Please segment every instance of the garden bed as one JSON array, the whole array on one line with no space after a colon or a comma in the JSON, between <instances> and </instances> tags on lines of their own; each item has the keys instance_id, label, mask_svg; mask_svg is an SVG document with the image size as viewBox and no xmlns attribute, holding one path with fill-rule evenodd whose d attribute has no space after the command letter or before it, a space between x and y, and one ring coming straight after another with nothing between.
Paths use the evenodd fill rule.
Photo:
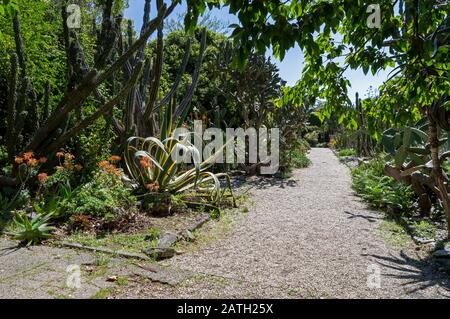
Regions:
<instances>
[{"instance_id":1,"label":"garden bed","mask_svg":"<svg viewBox=\"0 0 450 319\"><path fill-rule=\"evenodd\" d=\"M411 237L420 250L424 250L429 256L437 251L442 251L448 244L446 225L442 217L442 212L433 211L432 216L429 217L423 216L418 212L417 204L413 193L408 186L404 185L385 175L383 171L384 163L382 160L376 158L369 161L360 161L356 167L349 166L346 161L342 162L347 165L352 171L353 181L353 188L370 206L385 213L385 220L394 223L400 227L403 233Z\"/></svg>"},{"instance_id":2,"label":"garden bed","mask_svg":"<svg viewBox=\"0 0 450 319\"><path fill-rule=\"evenodd\" d=\"M204 217L206 214L192 211L185 211L164 217L157 217L141 213L134 223L130 224L127 230L123 231L118 230L110 232L98 233L91 231L77 231L70 234L61 234L57 242L78 243L90 247L102 247L114 250L120 250L132 253L141 253L143 249L150 247L156 241L166 233L170 233L175 234L183 231L187 229L198 220Z\"/></svg>"}]
</instances>

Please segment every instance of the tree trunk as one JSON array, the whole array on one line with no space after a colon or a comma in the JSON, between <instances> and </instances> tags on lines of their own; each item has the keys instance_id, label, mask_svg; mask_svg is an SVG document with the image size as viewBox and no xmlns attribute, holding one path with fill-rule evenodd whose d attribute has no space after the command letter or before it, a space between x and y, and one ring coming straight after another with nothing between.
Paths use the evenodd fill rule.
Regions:
<instances>
[{"instance_id":1,"label":"tree trunk","mask_svg":"<svg viewBox=\"0 0 450 319\"><path fill-rule=\"evenodd\" d=\"M431 155L433 168L432 169L432 176L439 190L440 196L446 217L447 223L447 231L450 236L450 200L445 183L445 179L441 164L439 157L439 142L437 124L428 111L429 127L429 137L431 149Z\"/></svg>"}]
</instances>

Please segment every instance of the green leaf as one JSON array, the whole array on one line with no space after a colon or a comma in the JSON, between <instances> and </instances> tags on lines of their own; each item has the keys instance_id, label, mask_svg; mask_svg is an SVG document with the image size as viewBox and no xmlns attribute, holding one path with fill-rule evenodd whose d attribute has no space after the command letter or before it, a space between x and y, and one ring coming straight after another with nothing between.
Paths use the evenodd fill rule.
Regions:
<instances>
[{"instance_id":1,"label":"green leaf","mask_svg":"<svg viewBox=\"0 0 450 319\"><path fill-rule=\"evenodd\" d=\"M394 160L397 167L399 167L403 165L408 155L406 148L402 145L397 151L397 152L394 157Z\"/></svg>"}]
</instances>

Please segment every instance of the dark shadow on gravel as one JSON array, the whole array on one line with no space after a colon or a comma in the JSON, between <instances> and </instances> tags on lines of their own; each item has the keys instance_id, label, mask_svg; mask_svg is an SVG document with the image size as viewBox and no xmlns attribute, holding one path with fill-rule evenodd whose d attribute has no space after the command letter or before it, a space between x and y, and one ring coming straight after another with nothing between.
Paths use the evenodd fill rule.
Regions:
<instances>
[{"instance_id":1,"label":"dark shadow on gravel","mask_svg":"<svg viewBox=\"0 0 450 319\"><path fill-rule=\"evenodd\" d=\"M0 249L0 257L3 257L13 253L23 248L27 248L27 249L29 248L21 244L17 244L19 245L8 247L7 247Z\"/></svg>"},{"instance_id":2,"label":"dark shadow on gravel","mask_svg":"<svg viewBox=\"0 0 450 319\"><path fill-rule=\"evenodd\" d=\"M369 216L361 214L356 214L348 211L344 211L345 214L349 215L348 219L361 218L366 220L371 223L373 223L382 218L378 218L371 216Z\"/></svg>"},{"instance_id":3,"label":"dark shadow on gravel","mask_svg":"<svg viewBox=\"0 0 450 319\"><path fill-rule=\"evenodd\" d=\"M402 286L408 289L409 293L415 293L430 287L439 287L450 293L450 276L447 274L438 270L438 266L434 264L431 257L423 260L414 259L408 256L402 250L399 257L391 255L390 256L368 255L377 259L377 263L384 267L391 270L393 272L387 274L382 272L384 276L399 279L406 281ZM448 295L440 294L444 297L448 297Z\"/></svg>"},{"instance_id":4,"label":"dark shadow on gravel","mask_svg":"<svg viewBox=\"0 0 450 319\"><path fill-rule=\"evenodd\" d=\"M257 189L265 189L275 187L283 188L283 189L287 187L297 187L298 185L297 181L293 180L288 180L280 178L270 177L258 177L257 180L248 180L248 185L249 185L256 188Z\"/></svg>"}]
</instances>

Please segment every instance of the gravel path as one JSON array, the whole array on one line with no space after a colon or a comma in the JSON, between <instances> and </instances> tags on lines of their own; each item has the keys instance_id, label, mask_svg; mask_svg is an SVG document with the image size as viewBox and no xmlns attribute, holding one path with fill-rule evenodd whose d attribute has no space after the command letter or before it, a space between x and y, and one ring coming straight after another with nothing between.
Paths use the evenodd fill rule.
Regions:
<instances>
[{"instance_id":1,"label":"gravel path","mask_svg":"<svg viewBox=\"0 0 450 319\"><path fill-rule=\"evenodd\" d=\"M231 235L197 251L180 255L166 262L171 268L191 272L192 277L173 287L148 281L140 282L130 286L115 297L161 298L166 297L193 298L245 298L250 297L275 298L442 298L450 296L450 285L448 277L435 270L426 262L421 260L413 245L401 248L389 245L381 234L382 215L369 209L351 190L351 179L348 168L341 164L329 149L312 149L310 156L313 164L307 169L295 171L292 182L273 179L257 179L252 195L254 203L247 215L235 225ZM377 270L380 274L380 287L376 289L377 279Z\"/></svg>"}]
</instances>

